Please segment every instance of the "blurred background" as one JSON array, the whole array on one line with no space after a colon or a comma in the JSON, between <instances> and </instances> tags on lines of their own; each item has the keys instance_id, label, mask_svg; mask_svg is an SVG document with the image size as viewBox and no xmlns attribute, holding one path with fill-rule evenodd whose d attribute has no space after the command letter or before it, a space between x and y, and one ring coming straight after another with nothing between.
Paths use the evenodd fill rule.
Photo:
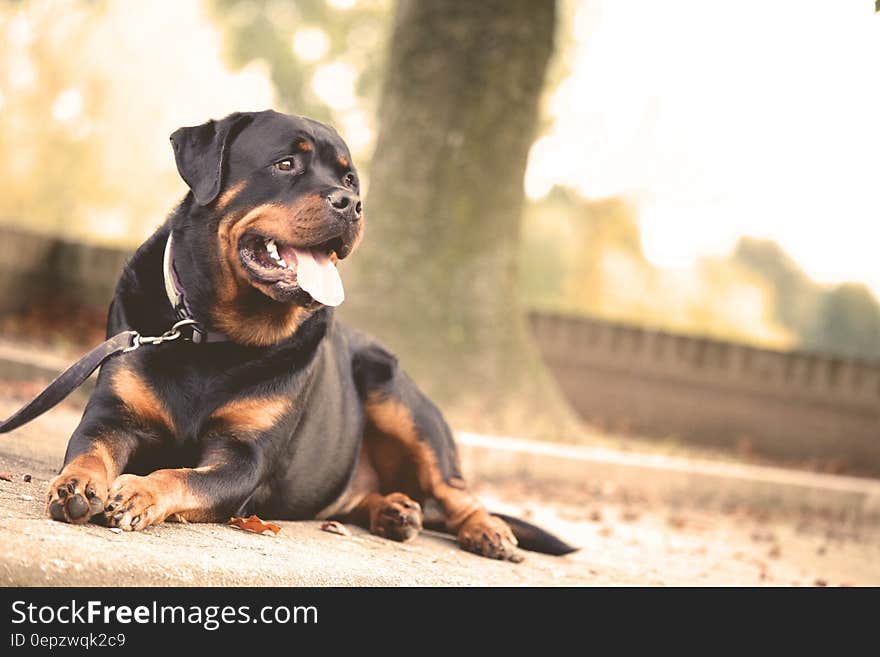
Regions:
<instances>
[{"instance_id":1,"label":"blurred background","mask_svg":"<svg viewBox=\"0 0 880 657\"><path fill-rule=\"evenodd\" d=\"M367 234L363 249L340 268L349 294L341 315L378 334L461 429L564 441L635 445L644 449L692 448L744 458L854 474L880 473L880 183L880 85L880 17L869 0L744 0L734 5L693 0L587 0L419 3L384 0L212 0L194 1L7 0L0 3L0 328L11 350L69 355L101 338L106 307L124 258L157 227L185 193L167 139L172 130L240 110L273 108L333 123L347 141L366 185Z\"/></svg>"}]
</instances>

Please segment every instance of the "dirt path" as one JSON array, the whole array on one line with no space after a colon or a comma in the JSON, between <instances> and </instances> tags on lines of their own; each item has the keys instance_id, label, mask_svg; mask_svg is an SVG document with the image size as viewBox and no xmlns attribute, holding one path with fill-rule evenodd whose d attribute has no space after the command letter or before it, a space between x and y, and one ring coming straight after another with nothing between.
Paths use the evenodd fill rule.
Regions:
<instances>
[{"instance_id":1,"label":"dirt path","mask_svg":"<svg viewBox=\"0 0 880 657\"><path fill-rule=\"evenodd\" d=\"M45 519L42 508L46 485L60 463L68 436L78 420L78 411L69 407L58 409L9 436L0 436L0 472L11 474L13 482L0 481L0 585L515 585L880 585L880 542L877 529L856 527L840 519L813 517L774 518L740 509L712 512L669 507L603 494L601 485L561 499L552 488L488 482L477 486L490 508L520 515L549 528L584 549L564 559L530 554L524 563L515 565L490 561L460 551L447 536L428 533L402 546L353 528L351 538L322 532L317 522L283 522L279 537L251 535L222 525L183 525L167 523L135 534L117 534L98 526L73 527ZM15 409L14 402L1 402L0 417ZM30 483L21 478L30 473Z\"/></svg>"}]
</instances>

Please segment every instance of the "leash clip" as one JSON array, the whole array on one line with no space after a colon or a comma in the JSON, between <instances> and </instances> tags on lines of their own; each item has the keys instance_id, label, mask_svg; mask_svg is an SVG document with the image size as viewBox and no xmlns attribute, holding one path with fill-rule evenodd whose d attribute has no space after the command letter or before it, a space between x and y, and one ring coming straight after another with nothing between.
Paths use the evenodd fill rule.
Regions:
<instances>
[{"instance_id":1,"label":"leash clip","mask_svg":"<svg viewBox=\"0 0 880 657\"><path fill-rule=\"evenodd\" d=\"M131 337L131 345L121 351L124 353L134 351L144 344L149 344L156 345L175 340L181 337L181 333L179 329L184 326L193 325L197 323L194 319L182 319L174 324L171 328L160 336L143 336L136 331L130 331L128 332Z\"/></svg>"}]
</instances>

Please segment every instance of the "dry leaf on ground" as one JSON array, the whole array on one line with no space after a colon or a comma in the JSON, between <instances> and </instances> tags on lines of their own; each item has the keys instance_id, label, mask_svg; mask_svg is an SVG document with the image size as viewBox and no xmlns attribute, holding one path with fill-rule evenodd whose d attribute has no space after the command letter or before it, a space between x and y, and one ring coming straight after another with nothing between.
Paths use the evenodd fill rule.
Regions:
<instances>
[{"instance_id":1,"label":"dry leaf on ground","mask_svg":"<svg viewBox=\"0 0 880 657\"><path fill-rule=\"evenodd\" d=\"M256 515L252 515L247 518L233 517L229 519L228 524L234 527L242 530L249 531L260 534L267 531L271 531L276 535L280 532L280 527L272 523L265 522Z\"/></svg>"}]
</instances>

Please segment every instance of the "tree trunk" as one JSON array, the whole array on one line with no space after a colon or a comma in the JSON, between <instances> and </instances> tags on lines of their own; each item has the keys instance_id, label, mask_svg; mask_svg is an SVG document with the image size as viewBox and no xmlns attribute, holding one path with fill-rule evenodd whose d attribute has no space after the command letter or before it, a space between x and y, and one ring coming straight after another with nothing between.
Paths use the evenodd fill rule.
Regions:
<instances>
[{"instance_id":1,"label":"tree trunk","mask_svg":"<svg viewBox=\"0 0 880 657\"><path fill-rule=\"evenodd\" d=\"M454 0L446 2L399 1L379 114L380 131L370 170L369 191L365 204L366 234L362 248L341 270L349 292L342 316L377 336L394 351L421 387L444 407L457 427L535 435L575 431L576 425L533 346L518 294L517 261L526 159L534 138L545 71L554 46L555 8L553 0Z\"/></svg>"}]
</instances>

